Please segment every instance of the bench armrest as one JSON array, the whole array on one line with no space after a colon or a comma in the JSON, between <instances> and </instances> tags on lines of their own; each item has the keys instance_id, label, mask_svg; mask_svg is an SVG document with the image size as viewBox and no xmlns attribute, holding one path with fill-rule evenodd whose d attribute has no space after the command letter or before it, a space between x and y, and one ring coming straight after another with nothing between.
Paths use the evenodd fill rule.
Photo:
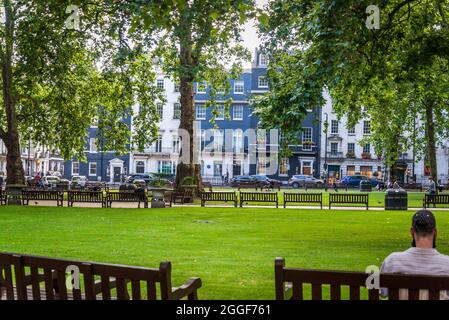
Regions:
<instances>
[{"instance_id":1,"label":"bench armrest","mask_svg":"<svg viewBox=\"0 0 449 320\"><path fill-rule=\"evenodd\" d=\"M190 278L186 283L181 286L177 288L173 288L173 290L171 294L171 299L174 300L179 300L185 297L186 297L190 300L197 300L197 291L202 285L201 279L199 278Z\"/></svg>"}]
</instances>

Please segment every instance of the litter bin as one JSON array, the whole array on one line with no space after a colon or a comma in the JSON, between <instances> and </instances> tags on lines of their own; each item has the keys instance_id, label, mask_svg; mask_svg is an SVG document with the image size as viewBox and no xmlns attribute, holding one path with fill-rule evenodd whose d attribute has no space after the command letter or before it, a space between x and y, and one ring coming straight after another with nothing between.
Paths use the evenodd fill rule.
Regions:
<instances>
[{"instance_id":1,"label":"litter bin","mask_svg":"<svg viewBox=\"0 0 449 320\"><path fill-rule=\"evenodd\" d=\"M407 192L403 189L388 189L385 193L385 210L407 210L408 208L408 197Z\"/></svg>"},{"instance_id":2,"label":"litter bin","mask_svg":"<svg viewBox=\"0 0 449 320\"><path fill-rule=\"evenodd\" d=\"M361 182L360 180L360 185L359 190L362 192L371 192L372 190L372 185L370 181L366 180L362 180Z\"/></svg>"}]
</instances>

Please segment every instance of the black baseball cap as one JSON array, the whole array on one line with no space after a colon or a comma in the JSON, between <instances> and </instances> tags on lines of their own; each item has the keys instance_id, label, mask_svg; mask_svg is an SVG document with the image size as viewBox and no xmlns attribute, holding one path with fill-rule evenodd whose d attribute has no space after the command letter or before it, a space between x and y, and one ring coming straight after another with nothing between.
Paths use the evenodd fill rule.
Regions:
<instances>
[{"instance_id":1,"label":"black baseball cap","mask_svg":"<svg viewBox=\"0 0 449 320\"><path fill-rule=\"evenodd\" d=\"M415 230L416 232L421 233L429 233L435 230L436 228L436 220L432 212L428 210L418 210L414 215L412 219L412 226Z\"/></svg>"}]
</instances>

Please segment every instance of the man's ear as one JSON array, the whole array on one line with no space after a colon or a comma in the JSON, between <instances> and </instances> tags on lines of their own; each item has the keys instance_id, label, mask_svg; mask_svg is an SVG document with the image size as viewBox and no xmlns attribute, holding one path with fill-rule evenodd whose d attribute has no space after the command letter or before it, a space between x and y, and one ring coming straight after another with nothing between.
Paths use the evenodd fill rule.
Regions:
<instances>
[{"instance_id":1,"label":"man's ear","mask_svg":"<svg viewBox=\"0 0 449 320\"><path fill-rule=\"evenodd\" d=\"M435 227L434 232L434 238L437 238L437 230Z\"/></svg>"},{"instance_id":2,"label":"man's ear","mask_svg":"<svg viewBox=\"0 0 449 320\"><path fill-rule=\"evenodd\" d=\"M410 228L410 234L414 239L415 232L413 228Z\"/></svg>"}]
</instances>

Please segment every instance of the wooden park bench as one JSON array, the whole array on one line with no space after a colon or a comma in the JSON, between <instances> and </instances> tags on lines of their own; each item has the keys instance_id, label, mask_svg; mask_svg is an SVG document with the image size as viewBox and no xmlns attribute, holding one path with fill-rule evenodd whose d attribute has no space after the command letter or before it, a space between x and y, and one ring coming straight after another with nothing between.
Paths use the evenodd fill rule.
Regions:
<instances>
[{"instance_id":1,"label":"wooden park bench","mask_svg":"<svg viewBox=\"0 0 449 320\"><path fill-rule=\"evenodd\" d=\"M336 193L330 193L329 196L329 209L331 209L331 205L334 203L341 204L365 204L367 211L369 206L368 200L369 202L369 195L367 194L354 194L340 193L342 194Z\"/></svg>"},{"instance_id":2,"label":"wooden park bench","mask_svg":"<svg viewBox=\"0 0 449 320\"><path fill-rule=\"evenodd\" d=\"M322 193L284 193L284 208L286 207L287 203L319 203L322 209L323 205L322 198Z\"/></svg>"},{"instance_id":3,"label":"wooden park bench","mask_svg":"<svg viewBox=\"0 0 449 320\"><path fill-rule=\"evenodd\" d=\"M112 191L107 191L106 194L106 199L107 207L111 208L113 202L132 203L138 203L138 207L140 208L142 203L144 204L144 208L148 208L148 197L146 192L144 191L120 191L116 192Z\"/></svg>"},{"instance_id":4,"label":"wooden park bench","mask_svg":"<svg viewBox=\"0 0 449 320\"><path fill-rule=\"evenodd\" d=\"M82 191L68 190L67 195L68 207L73 207L74 202L75 203L100 203L103 207L107 207L106 198L103 193L103 191Z\"/></svg>"},{"instance_id":5,"label":"wooden park bench","mask_svg":"<svg viewBox=\"0 0 449 320\"><path fill-rule=\"evenodd\" d=\"M235 192L203 192L200 194L201 200L201 206L204 207L206 202L209 201L228 202L232 202L234 203L234 207L237 207L237 193Z\"/></svg>"},{"instance_id":6,"label":"wooden park bench","mask_svg":"<svg viewBox=\"0 0 449 320\"><path fill-rule=\"evenodd\" d=\"M433 203L434 207L438 204L449 204L449 194L436 194L434 195L426 194L423 200L423 207L424 209L428 207L431 203L432 205Z\"/></svg>"},{"instance_id":7,"label":"wooden park bench","mask_svg":"<svg viewBox=\"0 0 449 320\"><path fill-rule=\"evenodd\" d=\"M193 189L189 188L187 188L181 191L174 191L172 194L172 202L175 204L179 201L180 204L184 204L187 203L192 202L194 196L193 193Z\"/></svg>"},{"instance_id":8,"label":"wooden park bench","mask_svg":"<svg viewBox=\"0 0 449 320\"><path fill-rule=\"evenodd\" d=\"M276 204L276 208L278 208L278 196L277 192L240 192L240 207L242 207L243 203L254 202L274 203Z\"/></svg>"},{"instance_id":9,"label":"wooden park bench","mask_svg":"<svg viewBox=\"0 0 449 320\"><path fill-rule=\"evenodd\" d=\"M7 203L7 196L5 191L0 185L0 205L6 205Z\"/></svg>"},{"instance_id":10,"label":"wooden park bench","mask_svg":"<svg viewBox=\"0 0 449 320\"><path fill-rule=\"evenodd\" d=\"M161 262L158 269L130 266L58 259L9 253L0 253L0 300L118 300L155 300L159 298L163 300L177 300L185 298L192 300L197 300L197 292L201 285L201 280L197 278L192 278L179 288L173 288L171 282L171 262ZM79 283L74 284L74 277L72 277L72 288L67 286L67 269L70 266L79 270Z\"/></svg>"},{"instance_id":11,"label":"wooden park bench","mask_svg":"<svg viewBox=\"0 0 449 320\"><path fill-rule=\"evenodd\" d=\"M366 297L370 300L379 300L380 296L379 289L368 289L366 286L367 278L372 274L360 272L332 271L285 268L285 260L282 258L276 258L275 263L275 288L276 300L307 300L311 298L313 300L322 300L326 297L322 295L329 295L330 300L342 300L345 293L342 289L349 291L349 300L360 300ZM393 300L402 300L408 298L408 300L420 300L420 290L426 290L422 294L430 300L438 300L445 297L446 293L449 289L449 276L410 275L400 274L385 274L381 273L379 277L379 287L387 289L388 299ZM303 289L312 287L309 291ZM368 281L371 285L373 281Z\"/></svg>"},{"instance_id":12,"label":"wooden park bench","mask_svg":"<svg viewBox=\"0 0 449 320\"><path fill-rule=\"evenodd\" d=\"M62 191L52 190L29 189L23 189L22 192L22 204L25 205L29 205L30 200L31 201L56 201L58 207L62 207L63 206L64 194Z\"/></svg>"}]
</instances>

